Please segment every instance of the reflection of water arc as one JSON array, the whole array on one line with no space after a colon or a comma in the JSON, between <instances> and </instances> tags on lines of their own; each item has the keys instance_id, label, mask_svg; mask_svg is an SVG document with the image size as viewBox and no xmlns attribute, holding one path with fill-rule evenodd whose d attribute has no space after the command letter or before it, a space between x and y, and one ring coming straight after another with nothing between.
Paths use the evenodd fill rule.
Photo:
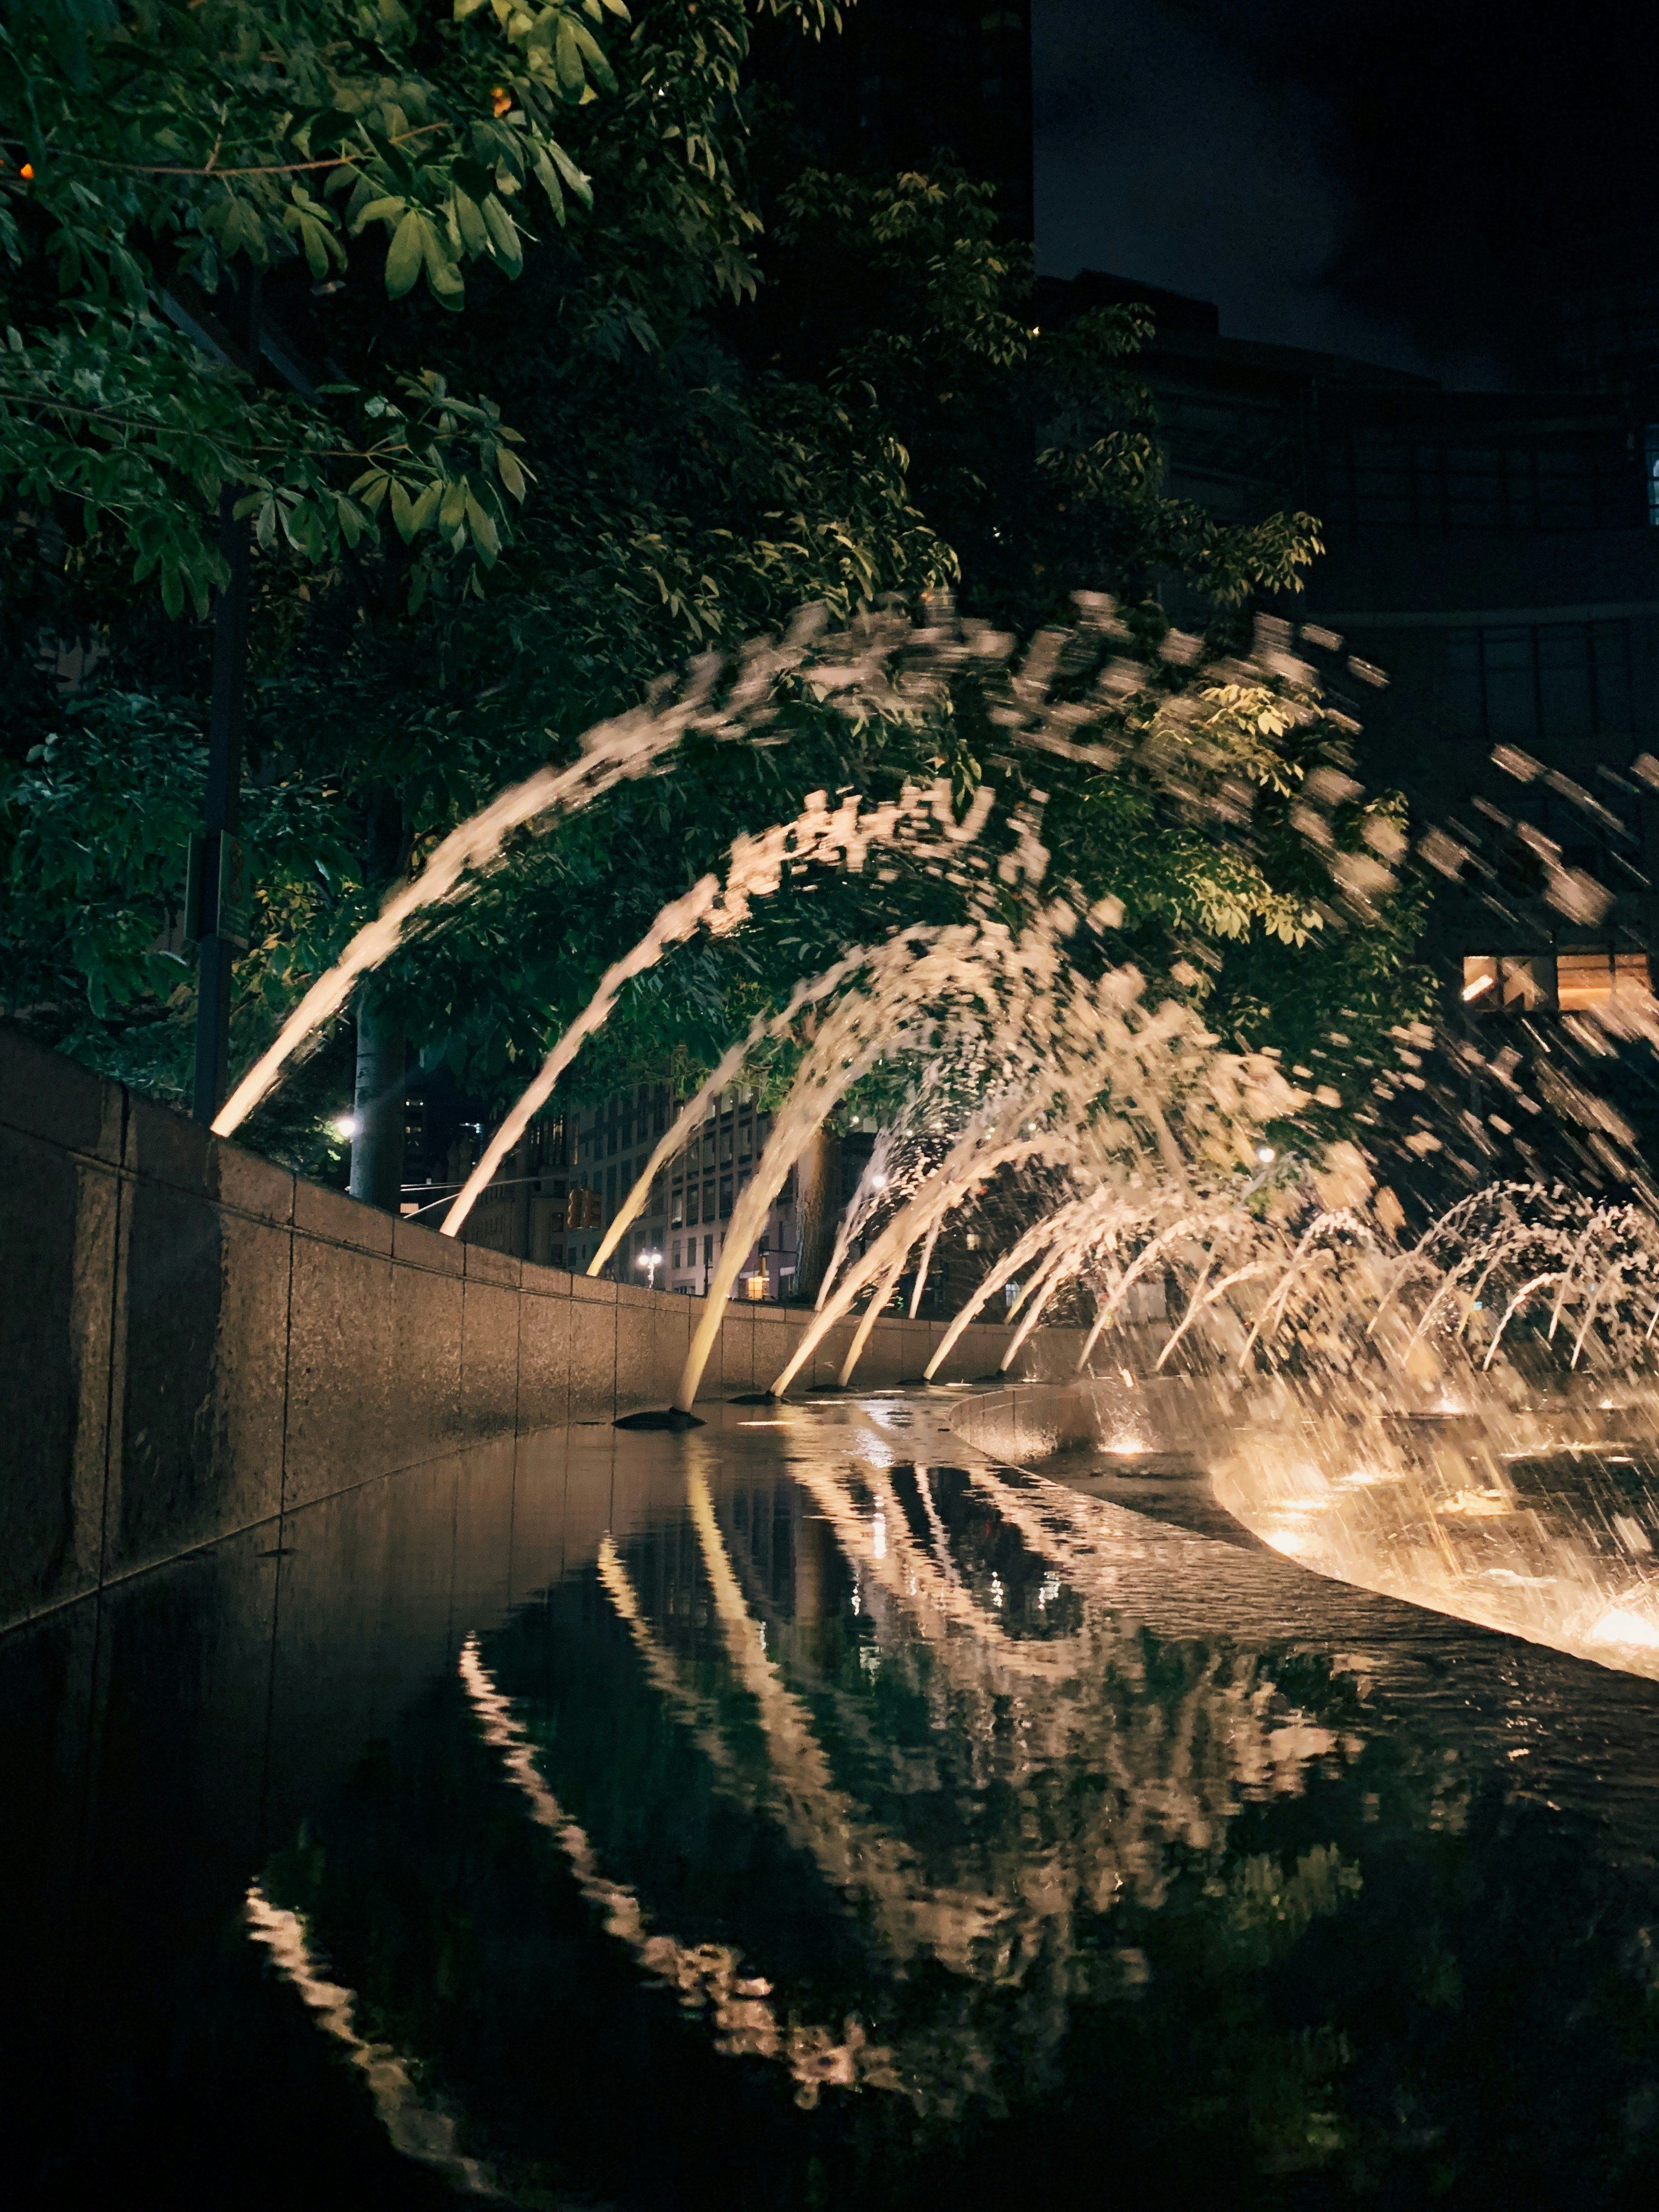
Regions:
<instances>
[{"instance_id":1,"label":"reflection of water arc","mask_svg":"<svg viewBox=\"0 0 1659 2212\"><path fill-rule=\"evenodd\" d=\"M797 2102L810 2108L825 2085L899 2088L888 2051L870 2045L856 2023L848 2021L839 2041L825 2028L780 2023L768 1980L742 1972L741 1953L725 1943L687 1946L671 1936L650 1933L648 1918L635 1891L605 1876L587 1834L562 1808L537 1771L531 1742L481 1659L476 1636L468 1635L458 1667L486 1742L501 1752L508 1775L529 1806L533 1820L556 1837L585 1899L601 1911L606 1932L625 1944L648 1974L675 1990L687 2008L708 2011L717 2030L717 2047L727 2056L750 2056L781 2062L797 2082Z\"/></svg>"},{"instance_id":2,"label":"reflection of water arc","mask_svg":"<svg viewBox=\"0 0 1659 2212\"><path fill-rule=\"evenodd\" d=\"M867 1812L836 1782L806 1711L785 1686L765 1651L726 1555L706 1479L694 1469L688 1476L688 1502L729 1656L738 1679L756 1700L790 1832L805 1841L827 1879L840 1890L866 1897L879 1914L884 1942L900 1961L927 1951L963 1972L970 1972L973 1947L986 1930L983 1902L963 1896L928 1895L908 1850L872 1823Z\"/></svg>"},{"instance_id":3,"label":"reflection of water arc","mask_svg":"<svg viewBox=\"0 0 1659 2212\"><path fill-rule=\"evenodd\" d=\"M368 2042L356 2032L355 1991L325 1978L312 1953L304 1919L299 1912L271 1905L258 1881L246 1891L245 1912L251 1940L267 1949L280 1975L294 1987L321 2031L338 2043L366 2080L376 2114L395 2150L439 2173L458 2194L501 2201L484 2166L457 2148L454 2120L422 2100L403 2059L388 2045Z\"/></svg>"}]
</instances>

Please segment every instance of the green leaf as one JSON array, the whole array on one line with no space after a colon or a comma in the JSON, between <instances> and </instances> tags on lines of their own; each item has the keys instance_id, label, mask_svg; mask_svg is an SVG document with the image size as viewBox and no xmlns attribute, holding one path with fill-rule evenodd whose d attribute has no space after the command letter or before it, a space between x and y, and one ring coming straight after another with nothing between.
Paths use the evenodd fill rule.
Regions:
<instances>
[{"instance_id":1,"label":"green leaf","mask_svg":"<svg viewBox=\"0 0 1659 2212\"><path fill-rule=\"evenodd\" d=\"M501 539L495 522L476 497L469 495L465 502L465 514L471 534L488 563L493 563L500 555Z\"/></svg>"},{"instance_id":2,"label":"green leaf","mask_svg":"<svg viewBox=\"0 0 1659 2212\"><path fill-rule=\"evenodd\" d=\"M591 209L592 205L592 192L591 180L556 141L549 138L544 149L571 190L584 204Z\"/></svg>"},{"instance_id":3,"label":"green leaf","mask_svg":"<svg viewBox=\"0 0 1659 2212\"><path fill-rule=\"evenodd\" d=\"M476 257L488 250L490 233L477 204L469 194L457 187L452 197L452 205L457 226L466 250Z\"/></svg>"},{"instance_id":4,"label":"green leaf","mask_svg":"<svg viewBox=\"0 0 1659 2212\"><path fill-rule=\"evenodd\" d=\"M497 473L502 484L514 499L522 501L527 487L525 472L516 457L507 447L499 444L495 448L494 457Z\"/></svg>"},{"instance_id":5,"label":"green leaf","mask_svg":"<svg viewBox=\"0 0 1659 2212\"><path fill-rule=\"evenodd\" d=\"M398 218L407 208L407 201L401 197L376 196L366 201L355 215L349 215L349 226L353 235L358 235L370 222L390 222Z\"/></svg>"},{"instance_id":6,"label":"green leaf","mask_svg":"<svg viewBox=\"0 0 1659 2212\"><path fill-rule=\"evenodd\" d=\"M572 20L571 27L586 65L588 74L606 91L614 93L617 88L617 82L607 57L590 31L580 21Z\"/></svg>"},{"instance_id":7,"label":"green leaf","mask_svg":"<svg viewBox=\"0 0 1659 2212\"><path fill-rule=\"evenodd\" d=\"M556 173L544 151L537 155L533 171L547 194L559 223L562 228L566 220L563 196Z\"/></svg>"},{"instance_id":8,"label":"green leaf","mask_svg":"<svg viewBox=\"0 0 1659 2212\"><path fill-rule=\"evenodd\" d=\"M578 96L586 88L586 76L581 49L578 42L576 24L568 15L559 21L555 47L555 66L559 82L568 96Z\"/></svg>"},{"instance_id":9,"label":"green leaf","mask_svg":"<svg viewBox=\"0 0 1659 2212\"><path fill-rule=\"evenodd\" d=\"M450 252L447 240L433 223L422 217L422 237L428 287L442 306L458 312L464 301L465 283L461 270Z\"/></svg>"},{"instance_id":10,"label":"green leaf","mask_svg":"<svg viewBox=\"0 0 1659 2212\"><path fill-rule=\"evenodd\" d=\"M302 219L299 226L307 263L313 278L319 283L326 280L331 270L330 240L322 226L314 220Z\"/></svg>"},{"instance_id":11,"label":"green leaf","mask_svg":"<svg viewBox=\"0 0 1659 2212\"><path fill-rule=\"evenodd\" d=\"M411 289L420 273L422 258L424 234L428 226L418 213L410 210L398 224L387 254L385 273L386 289L389 297L401 297Z\"/></svg>"},{"instance_id":12,"label":"green leaf","mask_svg":"<svg viewBox=\"0 0 1659 2212\"><path fill-rule=\"evenodd\" d=\"M413 506L406 489L400 480L393 479L391 485L390 505L392 521L404 542L410 543L416 532Z\"/></svg>"},{"instance_id":13,"label":"green leaf","mask_svg":"<svg viewBox=\"0 0 1659 2212\"><path fill-rule=\"evenodd\" d=\"M442 482L434 482L426 486L414 503L412 512L412 535L416 535L429 526L443 494Z\"/></svg>"},{"instance_id":14,"label":"green leaf","mask_svg":"<svg viewBox=\"0 0 1659 2212\"><path fill-rule=\"evenodd\" d=\"M493 193L483 202L483 213L496 259L510 276L516 277L522 271L523 261L520 237L511 216L498 198Z\"/></svg>"},{"instance_id":15,"label":"green leaf","mask_svg":"<svg viewBox=\"0 0 1659 2212\"><path fill-rule=\"evenodd\" d=\"M444 488L439 518L440 528L447 532L453 532L463 521L469 494L469 485L466 477L450 478Z\"/></svg>"}]
</instances>

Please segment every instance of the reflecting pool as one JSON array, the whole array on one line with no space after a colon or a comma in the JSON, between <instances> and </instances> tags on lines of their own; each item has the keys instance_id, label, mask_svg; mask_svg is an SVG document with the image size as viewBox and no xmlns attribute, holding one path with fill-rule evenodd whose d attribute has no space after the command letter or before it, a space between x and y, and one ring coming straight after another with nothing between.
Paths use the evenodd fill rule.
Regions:
<instances>
[{"instance_id":1,"label":"reflecting pool","mask_svg":"<svg viewBox=\"0 0 1659 2212\"><path fill-rule=\"evenodd\" d=\"M1087 2191L1152 2205L1649 2205L1659 2180L1658 1685L1318 1578L1177 1508L1173 1483L1056 1483L978 1457L951 1434L949 1392L722 1412L684 1436L582 1427L435 1462L215 1547L0 1642L8 1807L4 1874L15 1914L8 2140L40 2204L143 2191L169 2203L439 2204L459 2195L537 2207L1000 2206Z\"/></svg>"}]
</instances>

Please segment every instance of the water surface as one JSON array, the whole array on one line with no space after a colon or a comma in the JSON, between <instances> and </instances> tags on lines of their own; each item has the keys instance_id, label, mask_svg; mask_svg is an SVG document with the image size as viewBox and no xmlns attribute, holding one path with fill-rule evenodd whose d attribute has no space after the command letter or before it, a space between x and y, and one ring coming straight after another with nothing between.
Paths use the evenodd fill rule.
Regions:
<instances>
[{"instance_id":1,"label":"water surface","mask_svg":"<svg viewBox=\"0 0 1659 2212\"><path fill-rule=\"evenodd\" d=\"M980 2206L1097 2189L1152 2204L1650 2204L1659 2174L1659 2024L1654 1948L1658 1686L1326 1582L1112 1500L980 1461L951 1437L946 1392L765 1412L730 1407L717 1426L679 1438L586 1429L489 1448L373 1485L76 1607L0 1644L6 1735L8 1896L27 1901L10 2002L12 2127L33 2203L159 2191L166 2203L433 2203L463 2194L531 2205Z\"/></svg>"}]
</instances>

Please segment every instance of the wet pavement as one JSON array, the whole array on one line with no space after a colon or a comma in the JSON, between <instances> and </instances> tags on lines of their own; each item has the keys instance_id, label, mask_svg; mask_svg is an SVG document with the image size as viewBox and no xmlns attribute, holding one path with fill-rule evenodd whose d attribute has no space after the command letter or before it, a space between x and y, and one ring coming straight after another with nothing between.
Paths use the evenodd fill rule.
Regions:
<instances>
[{"instance_id":1,"label":"wet pavement","mask_svg":"<svg viewBox=\"0 0 1659 2212\"><path fill-rule=\"evenodd\" d=\"M987 2207L1087 2190L1150 2205L1650 2205L1659 2185L1659 1685L1320 1577L1256 1546L1175 1462L1127 1475L1076 1457L1046 1477L985 1460L951 1434L951 1391L722 1410L699 1432L623 1435L598 1424L483 1447L374 1483L112 1589L0 1640L4 1893L9 1902L6 2144L25 2203L428 2205L465 2195L530 2206Z\"/></svg>"}]
</instances>

